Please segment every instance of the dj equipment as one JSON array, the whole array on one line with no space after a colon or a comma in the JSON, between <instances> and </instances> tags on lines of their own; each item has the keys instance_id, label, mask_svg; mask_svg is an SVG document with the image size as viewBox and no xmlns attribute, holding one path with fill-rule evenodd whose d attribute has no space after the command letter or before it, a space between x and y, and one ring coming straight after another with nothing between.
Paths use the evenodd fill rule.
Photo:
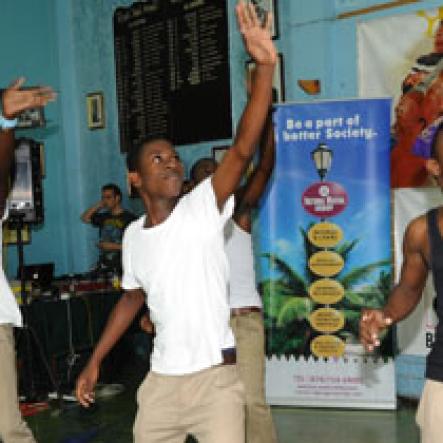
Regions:
<instances>
[{"instance_id":1,"label":"dj equipment","mask_svg":"<svg viewBox=\"0 0 443 443\"><path fill-rule=\"evenodd\" d=\"M23 270L23 276L25 280L31 282L33 286L34 286L41 290L45 290L50 289L54 278L54 263L38 263L40 264L24 265ZM17 272L17 278L21 279L21 272L20 267Z\"/></svg>"}]
</instances>

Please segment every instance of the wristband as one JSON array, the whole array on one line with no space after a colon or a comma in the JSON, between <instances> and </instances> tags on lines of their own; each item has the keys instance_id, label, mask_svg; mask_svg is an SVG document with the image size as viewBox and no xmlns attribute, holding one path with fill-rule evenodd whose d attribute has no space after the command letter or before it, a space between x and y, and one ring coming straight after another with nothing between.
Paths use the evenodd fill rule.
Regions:
<instances>
[{"instance_id":1,"label":"wristband","mask_svg":"<svg viewBox=\"0 0 443 443\"><path fill-rule=\"evenodd\" d=\"M16 127L18 120L17 118L13 119L7 119L0 114L0 128L3 129L11 129Z\"/></svg>"}]
</instances>

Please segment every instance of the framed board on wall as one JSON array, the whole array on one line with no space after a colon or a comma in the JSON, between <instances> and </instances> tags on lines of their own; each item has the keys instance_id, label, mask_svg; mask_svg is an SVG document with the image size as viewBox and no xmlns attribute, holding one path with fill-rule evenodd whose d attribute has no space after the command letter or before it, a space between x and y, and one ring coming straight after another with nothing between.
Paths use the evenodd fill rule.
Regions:
<instances>
[{"instance_id":1,"label":"framed board on wall","mask_svg":"<svg viewBox=\"0 0 443 443\"><path fill-rule=\"evenodd\" d=\"M284 66L283 55L279 52L277 62L275 68L273 79L272 91L273 97L272 99L273 103L285 102L284 71ZM248 91L250 91L252 80L253 73L255 68L255 64L252 60L248 60L245 67L246 85Z\"/></svg>"},{"instance_id":2,"label":"framed board on wall","mask_svg":"<svg viewBox=\"0 0 443 443\"><path fill-rule=\"evenodd\" d=\"M277 0L251 0L255 7L259 18L264 22L266 19L267 12L268 13L272 14L271 29L271 35L273 39L277 39L279 36L278 21Z\"/></svg>"},{"instance_id":3,"label":"framed board on wall","mask_svg":"<svg viewBox=\"0 0 443 443\"><path fill-rule=\"evenodd\" d=\"M114 40L117 95L121 150L125 153L130 146L138 144L147 137L161 137L169 139L177 145L232 138L232 130L227 7L227 0L203 0L196 2L181 0L163 0L159 2L138 2L127 8L118 8L114 15Z\"/></svg>"},{"instance_id":4,"label":"framed board on wall","mask_svg":"<svg viewBox=\"0 0 443 443\"><path fill-rule=\"evenodd\" d=\"M102 92L96 92L92 93L89 93L86 98L87 109L87 113L88 129L97 129L104 128L105 126L104 98Z\"/></svg>"}]
</instances>

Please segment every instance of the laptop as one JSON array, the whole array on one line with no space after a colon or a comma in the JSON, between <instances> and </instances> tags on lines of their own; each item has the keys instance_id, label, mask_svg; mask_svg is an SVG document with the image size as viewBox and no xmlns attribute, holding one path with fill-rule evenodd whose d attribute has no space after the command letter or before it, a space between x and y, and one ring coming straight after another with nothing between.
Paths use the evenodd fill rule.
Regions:
<instances>
[{"instance_id":1,"label":"laptop","mask_svg":"<svg viewBox=\"0 0 443 443\"><path fill-rule=\"evenodd\" d=\"M54 277L54 263L43 263L39 264L24 265L23 271L25 281L30 281L42 289L45 289L50 287ZM17 275L20 280L20 269L18 269Z\"/></svg>"}]
</instances>

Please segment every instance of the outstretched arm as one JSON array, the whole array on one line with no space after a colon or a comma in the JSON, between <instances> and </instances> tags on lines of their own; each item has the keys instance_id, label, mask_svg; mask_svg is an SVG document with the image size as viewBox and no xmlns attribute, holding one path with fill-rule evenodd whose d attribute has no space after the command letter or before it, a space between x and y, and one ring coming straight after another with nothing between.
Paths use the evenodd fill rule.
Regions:
<instances>
[{"instance_id":1,"label":"outstretched arm","mask_svg":"<svg viewBox=\"0 0 443 443\"><path fill-rule=\"evenodd\" d=\"M5 119L13 119L24 110L36 107L45 106L48 102L55 99L55 94L50 87L40 87L23 90L20 89L24 82L24 78L20 78L5 90L3 92L1 99L1 113ZM14 156L14 132L11 128L6 130L0 128L0 216L3 216L8 191L10 170Z\"/></svg>"},{"instance_id":2,"label":"outstretched arm","mask_svg":"<svg viewBox=\"0 0 443 443\"><path fill-rule=\"evenodd\" d=\"M236 10L239 27L243 37L245 48L256 64L256 71L253 79L252 92L240 121L239 128L232 147L228 151L213 176L212 181L219 208L221 209L226 201L238 186L239 182L255 151L264 124L271 99L272 80L276 58L276 51L270 33L270 17L267 18L266 25L262 26L256 14L254 6L250 3L246 4L241 1L237 5Z\"/></svg>"},{"instance_id":3,"label":"outstretched arm","mask_svg":"<svg viewBox=\"0 0 443 443\"><path fill-rule=\"evenodd\" d=\"M103 360L130 325L145 301L145 297L144 292L140 289L127 291L121 298L112 311L100 339L93 352L86 366L78 377L76 384L76 396L78 400L83 406L87 407L94 402L94 388L98 379L100 366Z\"/></svg>"},{"instance_id":4,"label":"outstretched arm","mask_svg":"<svg viewBox=\"0 0 443 443\"><path fill-rule=\"evenodd\" d=\"M425 257L430 255L426 252L429 247L427 236L427 223L426 216L422 216L410 223L405 233L403 245L403 261L400 279L399 283L394 287L384 308L378 309L363 310L360 322L360 339L368 351L371 351L380 344L379 335L385 328L403 319L411 313L420 301L428 273L427 259Z\"/></svg>"},{"instance_id":5,"label":"outstretched arm","mask_svg":"<svg viewBox=\"0 0 443 443\"><path fill-rule=\"evenodd\" d=\"M256 206L264 191L274 168L275 158L275 147L271 108L268 115L260 142L260 154L258 163L245 185L236 194L236 206L233 217L235 221L241 228L247 232L251 232L251 211Z\"/></svg>"},{"instance_id":6,"label":"outstretched arm","mask_svg":"<svg viewBox=\"0 0 443 443\"><path fill-rule=\"evenodd\" d=\"M98 248L104 251L121 251L122 249L122 244L109 241L100 241L97 246L98 246Z\"/></svg>"}]
</instances>

